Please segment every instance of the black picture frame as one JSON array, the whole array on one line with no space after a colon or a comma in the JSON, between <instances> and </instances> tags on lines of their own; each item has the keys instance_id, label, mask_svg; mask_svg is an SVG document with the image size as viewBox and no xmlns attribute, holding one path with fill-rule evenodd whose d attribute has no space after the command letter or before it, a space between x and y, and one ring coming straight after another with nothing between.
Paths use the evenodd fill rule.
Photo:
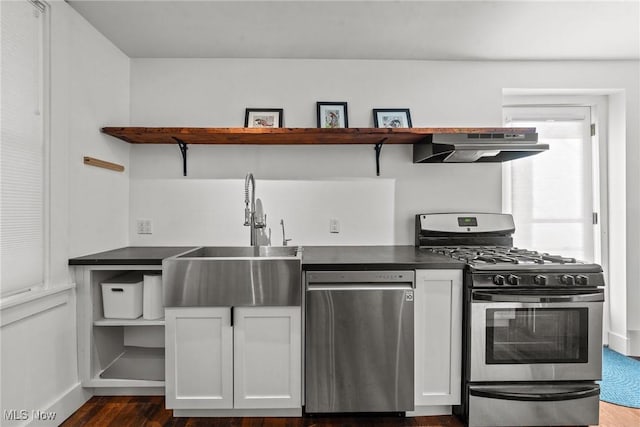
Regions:
<instances>
[{"instance_id":1,"label":"black picture frame","mask_svg":"<svg viewBox=\"0 0 640 427\"><path fill-rule=\"evenodd\" d=\"M244 126L246 128L281 128L283 125L283 108L246 108Z\"/></svg>"},{"instance_id":2,"label":"black picture frame","mask_svg":"<svg viewBox=\"0 0 640 427\"><path fill-rule=\"evenodd\" d=\"M374 127L377 128L412 128L412 123L409 108L385 108L383 109L373 109Z\"/></svg>"},{"instance_id":3,"label":"black picture frame","mask_svg":"<svg viewBox=\"0 0 640 427\"><path fill-rule=\"evenodd\" d=\"M347 102L317 102L317 128L348 128L348 119Z\"/></svg>"}]
</instances>

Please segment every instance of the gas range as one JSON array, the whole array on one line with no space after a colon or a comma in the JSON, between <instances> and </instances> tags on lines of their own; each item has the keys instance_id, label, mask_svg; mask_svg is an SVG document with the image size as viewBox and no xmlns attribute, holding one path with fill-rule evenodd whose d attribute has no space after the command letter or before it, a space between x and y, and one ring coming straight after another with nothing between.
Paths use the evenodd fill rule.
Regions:
<instances>
[{"instance_id":1,"label":"gas range","mask_svg":"<svg viewBox=\"0 0 640 427\"><path fill-rule=\"evenodd\" d=\"M599 265L562 256L513 247L512 235L516 231L512 215L483 213L416 214L416 244L421 250L465 261L463 303L463 354L461 403L453 409L469 427L492 426L520 426L591 425L598 424L599 386L596 381L601 378L602 324L604 275Z\"/></svg>"}]
</instances>

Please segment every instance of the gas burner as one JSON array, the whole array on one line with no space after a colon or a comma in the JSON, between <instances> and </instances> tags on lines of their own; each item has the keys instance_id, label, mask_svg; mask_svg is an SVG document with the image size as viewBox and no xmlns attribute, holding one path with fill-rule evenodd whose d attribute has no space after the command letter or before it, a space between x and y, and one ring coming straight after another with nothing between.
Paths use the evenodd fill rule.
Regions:
<instances>
[{"instance_id":1,"label":"gas burner","mask_svg":"<svg viewBox=\"0 0 640 427\"><path fill-rule=\"evenodd\" d=\"M577 264L577 259L558 256L520 248L501 246L459 246L455 247L447 246L441 247L427 247L431 252L444 255L472 264L509 264L513 265L528 264L546 265L557 264Z\"/></svg>"}]
</instances>

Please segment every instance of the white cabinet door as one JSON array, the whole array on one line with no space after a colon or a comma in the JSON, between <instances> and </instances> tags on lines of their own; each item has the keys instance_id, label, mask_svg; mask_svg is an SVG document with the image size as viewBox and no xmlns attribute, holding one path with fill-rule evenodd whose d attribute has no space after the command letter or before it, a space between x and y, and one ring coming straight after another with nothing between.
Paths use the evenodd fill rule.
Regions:
<instances>
[{"instance_id":1,"label":"white cabinet door","mask_svg":"<svg viewBox=\"0 0 640 427\"><path fill-rule=\"evenodd\" d=\"M234 311L234 408L252 409L269 408L301 408L301 307L236 307Z\"/></svg>"},{"instance_id":2,"label":"white cabinet door","mask_svg":"<svg viewBox=\"0 0 640 427\"><path fill-rule=\"evenodd\" d=\"M416 270L416 286L414 307L415 325L415 406L436 405L451 405L460 404L461 370L462 284L462 270Z\"/></svg>"},{"instance_id":3,"label":"white cabinet door","mask_svg":"<svg viewBox=\"0 0 640 427\"><path fill-rule=\"evenodd\" d=\"M221 307L165 308L165 368L166 376L165 383L166 407L172 409L228 409L233 407L233 333L230 321L230 308Z\"/></svg>"}]
</instances>

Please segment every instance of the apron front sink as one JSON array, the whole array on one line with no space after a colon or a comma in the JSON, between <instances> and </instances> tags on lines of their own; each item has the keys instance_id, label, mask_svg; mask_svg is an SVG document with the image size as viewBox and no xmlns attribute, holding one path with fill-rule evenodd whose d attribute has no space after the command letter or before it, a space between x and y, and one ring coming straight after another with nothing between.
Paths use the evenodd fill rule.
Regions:
<instances>
[{"instance_id":1,"label":"apron front sink","mask_svg":"<svg viewBox=\"0 0 640 427\"><path fill-rule=\"evenodd\" d=\"M165 307L237 306L301 306L301 251L296 247L200 247L185 253L163 260L163 291Z\"/></svg>"}]
</instances>

